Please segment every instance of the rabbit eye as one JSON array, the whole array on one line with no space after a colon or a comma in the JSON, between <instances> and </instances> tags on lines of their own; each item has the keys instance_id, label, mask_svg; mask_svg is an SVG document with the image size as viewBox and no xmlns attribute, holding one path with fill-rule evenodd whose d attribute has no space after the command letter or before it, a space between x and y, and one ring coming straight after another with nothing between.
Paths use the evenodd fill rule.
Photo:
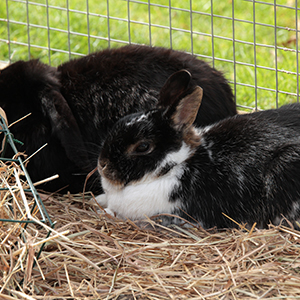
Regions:
<instances>
[{"instance_id":1,"label":"rabbit eye","mask_svg":"<svg viewBox=\"0 0 300 300\"><path fill-rule=\"evenodd\" d=\"M140 145L139 143L135 149L136 152L143 153L148 151L150 147L150 144L146 142L141 142Z\"/></svg>"},{"instance_id":2,"label":"rabbit eye","mask_svg":"<svg viewBox=\"0 0 300 300\"><path fill-rule=\"evenodd\" d=\"M142 141L138 143L137 143L132 150L133 151L130 151L132 154L143 155L150 153L153 149L153 147L152 143L146 141Z\"/></svg>"}]
</instances>

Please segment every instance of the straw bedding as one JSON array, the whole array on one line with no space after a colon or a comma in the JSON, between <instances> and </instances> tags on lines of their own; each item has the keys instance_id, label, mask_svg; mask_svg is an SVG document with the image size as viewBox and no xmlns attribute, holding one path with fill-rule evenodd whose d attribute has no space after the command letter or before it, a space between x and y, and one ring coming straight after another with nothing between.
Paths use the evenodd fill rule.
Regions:
<instances>
[{"instance_id":1,"label":"straw bedding","mask_svg":"<svg viewBox=\"0 0 300 300\"><path fill-rule=\"evenodd\" d=\"M23 224L2 222L0 228L0 299L187 299L300 299L300 231L285 227L271 227L267 230L252 229L228 230L219 231L215 230L206 231L200 228L162 227L149 220L147 228L142 229L132 222L119 220L97 212L99 208L91 194L59 196L39 193L52 221L57 223L48 238L49 227L39 222L39 212L32 213L32 218L37 220L38 224L30 223L25 230ZM32 206L32 196L16 187L20 171L15 164L0 165L2 186L6 181L11 186L11 192L2 192L0 204L1 218L11 218L20 219L26 217L26 210ZM47 241L41 253L40 258L36 259L40 246ZM20 236L21 231L26 238L26 243ZM15 207L13 216L9 206ZM24 194L28 208L24 205ZM21 182L25 187L27 182ZM15 195L12 201L11 193Z\"/></svg>"}]
</instances>

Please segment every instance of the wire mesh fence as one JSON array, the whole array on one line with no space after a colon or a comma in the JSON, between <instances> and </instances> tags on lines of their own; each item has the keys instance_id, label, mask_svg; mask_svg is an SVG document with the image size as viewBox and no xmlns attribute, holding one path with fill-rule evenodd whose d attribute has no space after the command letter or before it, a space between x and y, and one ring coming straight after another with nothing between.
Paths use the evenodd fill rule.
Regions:
<instances>
[{"instance_id":1,"label":"wire mesh fence","mask_svg":"<svg viewBox=\"0 0 300 300\"><path fill-rule=\"evenodd\" d=\"M215 0L106 0L63 0L3 0L0 4L0 61L9 62L21 59L39 58L44 62L55 66L67 60L109 47L116 47L131 43L168 47L188 52L210 62L214 67L223 71L231 83L239 106L246 108L271 108L299 100L299 5L297 0L268 0L264 1L242 0L221 1Z\"/></svg>"}]
</instances>

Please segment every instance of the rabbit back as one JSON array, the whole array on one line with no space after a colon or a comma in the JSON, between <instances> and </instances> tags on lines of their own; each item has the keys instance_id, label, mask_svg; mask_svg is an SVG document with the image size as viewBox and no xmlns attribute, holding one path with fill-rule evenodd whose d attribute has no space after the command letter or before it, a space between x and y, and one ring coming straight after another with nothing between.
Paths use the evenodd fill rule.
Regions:
<instances>
[{"instance_id":1,"label":"rabbit back","mask_svg":"<svg viewBox=\"0 0 300 300\"><path fill-rule=\"evenodd\" d=\"M206 227L231 227L235 224L228 218L223 213L239 223L246 223L251 226L255 221L259 227L264 227L271 222L276 225L284 216L293 221L299 219L300 214L300 104L286 105L280 109L238 116L222 121L207 130L198 130L201 137L201 145L189 163L189 167L181 179L182 183L172 194L171 199L182 198L183 210L189 213L193 219L198 220Z\"/></svg>"},{"instance_id":2,"label":"rabbit back","mask_svg":"<svg viewBox=\"0 0 300 300\"><path fill-rule=\"evenodd\" d=\"M101 138L107 134L107 129L112 127L116 121L125 115L141 111L145 111L156 106L161 88L171 74L182 69L187 69L192 75L192 81L204 89L204 100L195 123L199 126L210 124L229 116L236 115L236 107L231 88L222 73L212 68L205 62L189 54L164 48L135 45L130 45L115 49L108 49L88 55L79 59L72 60L61 65L57 68L61 72L62 94L68 103L85 135L89 136L92 132L98 132ZM90 126L98 129L98 131L92 131L85 125L86 120L90 120ZM96 140L99 136L94 136L90 138Z\"/></svg>"}]
</instances>

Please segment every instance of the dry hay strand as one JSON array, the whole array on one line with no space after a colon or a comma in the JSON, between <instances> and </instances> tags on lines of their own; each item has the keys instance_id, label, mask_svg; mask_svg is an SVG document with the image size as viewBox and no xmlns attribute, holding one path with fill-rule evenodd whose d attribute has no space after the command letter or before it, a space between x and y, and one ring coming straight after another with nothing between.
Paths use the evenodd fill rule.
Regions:
<instances>
[{"instance_id":1,"label":"dry hay strand","mask_svg":"<svg viewBox=\"0 0 300 300\"><path fill-rule=\"evenodd\" d=\"M1 239L1 255L0 280L2 299L164 299L291 299L300 298L300 256L299 231L282 226L261 230L254 228L250 231L233 229L220 231L214 230L206 231L200 228L164 227L148 220L149 226L154 228L141 229L132 221L123 221L96 211L99 209L91 194L58 196L40 193L51 219L56 222L55 228L47 239L44 227L30 223L26 230L27 242L21 242L16 233L5 240ZM36 257L39 244L48 241L38 260ZM37 261L34 267L32 261ZM1 233L3 237L3 227Z\"/></svg>"},{"instance_id":2,"label":"dry hay strand","mask_svg":"<svg viewBox=\"0 0 300 300\"><path fill-rule=\"evenodd\" d=\"M1 276L0 285L0 299L4 298L3 292L5 291L8 283L12 287L17 287L22 282L26 283L30 281L32 269L35 263L36 257L35 252L44 242L50 233L49 228L44 222L46 221L44 211L40 210L40 204L36 202L36 192L34 198L32 192L30 197L27 197L25 191L33 191L29 186L24 173L16 158L23 154L18 153L11 161L6 161L0 160L0 175L1 179L0 184L0 271ZM19 276L19 270L23 271L21 279ZM28 227L28 225L31 222L35 223Z\"/></svg>"},{"instance_id":3,"label":"dry hay strand","mask_svg":"<svg viewBox=\"0 0 300 300\"><path fill-rule=\"evenodd\" d=\"M9 64L8 62L0 62L0 70L1 70L7 67Z\"/></svg>"}]
</instances>

